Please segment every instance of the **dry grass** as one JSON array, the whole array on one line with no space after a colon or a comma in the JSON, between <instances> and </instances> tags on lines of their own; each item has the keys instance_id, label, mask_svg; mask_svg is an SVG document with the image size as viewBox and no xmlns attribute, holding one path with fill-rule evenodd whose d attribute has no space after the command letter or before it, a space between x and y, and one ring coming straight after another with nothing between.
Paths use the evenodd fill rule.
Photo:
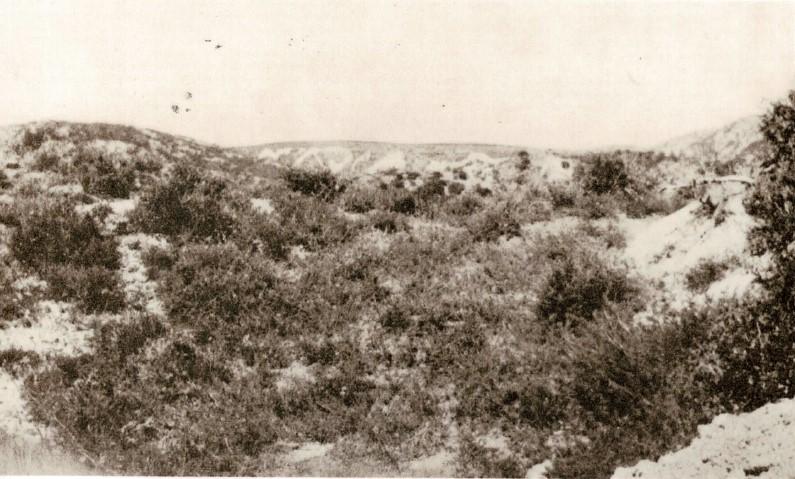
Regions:
<instances>
[{"instance_id":1,"label":"dry grass","mask_svg":"<svg viewBox=\"0 0 795 479\"><path fill-rule=\"evenodd\" d=\"M52 445L47 443L31 444L3 435L0 439L0 475L94 475L99 473Z\"/></svg>"}]
</instances>

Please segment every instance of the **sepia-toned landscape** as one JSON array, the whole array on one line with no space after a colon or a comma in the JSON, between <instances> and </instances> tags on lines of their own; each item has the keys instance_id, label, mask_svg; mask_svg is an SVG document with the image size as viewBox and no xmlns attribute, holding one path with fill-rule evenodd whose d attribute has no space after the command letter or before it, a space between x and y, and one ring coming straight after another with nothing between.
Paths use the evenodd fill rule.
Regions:
<instances>
[{"instance_id":1,"label":"sepia-toned landscape","mask_svg":"<svg viewBox=\"0 0 795 479\"><path fill-rule=\"evenodd\" d=\"M795 91L743 96L763 104L756 113L645 146L589 146L578 136L604 134L605 144L638 145L634 134L619 144L609 127L560 123L552 145L519 141L449 141L457 121L465 137L492 113L478 108L448 124L439 110L461 108L467 96L435 100L430 120L381 138L415 136L419 141L268 141L283 131L264 121L260 139L233 146L182 133L208 127L200 111L225 105L197 84L173 87L181 99L155 106L163 122L39 119L0 126L0 474L599 478L788 477L795 468L795 147ZM229 55L237 69L258 54L217 34L191 37L209 55ZM476 23L479 12L531 15L516 2L451 2L449 9ZM324 112L322 95L305 102L297 96L284 125L312 124L312 100ZM228 138L244 127L234 111L213 123ZM130 111L148 115L152 96L130 96ZM479 79L488 99L511 81ZM238 4L239 11L293 7L285 3ZM374 111L350 121L394 126ZM419 2L414 16L396 16L411 25L427 25ZM584 18L601 19L596 3L580 5ZM661 95L656 109L691 100ZM302 133L323 139L346 130L329 122L330 133ZM339 2L336 7L376 13L364 4ZM249 89L251 83L228 74L221 81ZM500 113L518 119L509 130L524 121L519 107ZM368 49L343 36L336 47ZM656 118L640 116L623 122L654 125ZM53 118L75 118L65 110L52 106ZM132 4L118 1L109 11L116 15ZM373 54L374 69L392 58ZM289 49L310 38L294 34ZM559 82L550 63L542 72ZM483 131L500 132L502 126L490 123ZM296 123L289 114L310 111ZM417 113L408 99L404 115ZM442 77L454 66L431 71Z\"/></svg>"}]
</instances>

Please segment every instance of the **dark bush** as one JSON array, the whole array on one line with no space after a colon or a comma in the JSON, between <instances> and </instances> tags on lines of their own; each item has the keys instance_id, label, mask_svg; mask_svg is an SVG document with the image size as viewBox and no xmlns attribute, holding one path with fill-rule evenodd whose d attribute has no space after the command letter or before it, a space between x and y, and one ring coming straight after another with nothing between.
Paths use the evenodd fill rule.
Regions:
<instances>
[{"instance_id":1,"label":"dark bush","mask_svg":"<svg viewBox=\"0 0 795 479\"><path fill-rule=\"evenodd\" d=\"M136 177L134 168L128 161L115 160L100 152L81 148L74 160L74 165L79 173L81 185L86 193L105 196L113 198L128 198L130 194L135 188Z\"/></svg>"},{"instance_id":2,"label":"dark bush","mask_svg":"<svg viewBox=\"0 0 795 479\"><path fill-rule=\"evenodd\" d=\"M37 151L47 138L47 132L43 129L30 129L26 128L19 141L14 147L15 152L20 155L21 155L27 152Z\"/></svg>"},{"instance_id":3,"label":"dark bush","mask_svg":"<svg viewBox=\"0 0 795 479\"><path fill-rule=\"evenodd\" d=\"M233 244L189 246L181 250L178 259L168 271L163 274L160 291L165 305L171 319L188 324L200 324L206 322L213 327L224 327L219 324L241 321L251 318L256 318L267 312L274 280L266 264L252 256L245 254Z\"/></svg>"},{"instance_id":4,"label":"dark bush","mask_svg":"<svg viewBox=\"0 0 795 479\"><path fill-rule=\"evenodd\" d=\"M185 234L192 240L205 240L220 242L231 236L237 226L235 217L231 211L231 205L226 182L208 176L189 166L178 164L167 181L156 184L142 194L138 205L130 216L130 224L147 233L163 234L174 237Z\"/></svg>"},{"instance_id":5,"label":"dark bush","mask_svg":"<svg viewBox=\"0 0 795 479\"><path fill-rule=\"evenodd\" d=\"M440 178L432 176L425 181L416 191L417 198L422 202L431 203L445 196L445 190L447 182Z\"/></svg>"},{"instance_id":6,"label":"dark bush","mask_svg":"<svg viewBox=\"0 0 795 479\"><path fill-rule=\"evenodd\" d=\"M477 194L482 197L488 197L492 195L492 190L479 184L477 185L476 185L474 190L476 194Z\"/></svg>"},{"instance_id":7,"label":"dark bush","mask_svg":"<svg viewBox=\"0 0 795 479\"><path fill-rule=\"evenodd\" d=\"M520 226L509 206L502 207L486 211L475 217L473 221L469 222L467 227L476 242L491 242L496 241L501 237L505 237L505 239L521 236Z\"/></svg>"},{"instance_id":8,"label":"dark bush","mask_svg":"<svg viewBox=\"0 0 795 479\"><path fill-rule=\"evenodd\" d=\"M60 158L56 155L50 152L40 151L37 155L32 168L37 171L57 171L60 165Z\"/></svg>"},{"instance_id":9,"label":"dark bush","mask_svg":"<svg viewBox=\"0 0 795 479\"><path fill-rule=\"evenodd\" d=\"M112 237L103 235L100 231L99 221L92 215L81 216L76 213L72 204L66 201L56 201L31 208L26 215L21 215L20 225L12 235L10 249L15 258L24 266L38 273L49 285L49 292L54 298L65 301L76 301L81 310L91 313L107 311L117 312L124 307L124 298L116 271L120 265L117 241Z\"/></svg>"},{"instance_id":10,"label":"dark bush","mask_svg":"<svg viewBox=\"0 0 795 479\"><path fill-rule=\"evenodd\" d=\"M74 301L82 312L90 314L105 312L118 313L125 307L125 297L117 272L99 266L79 267L68 265L50 266L43 276L47 279L49 294L55 299L61 301Z\"/></svg>"},{"instance_id":11,"label":"dark bush","mask_svg":"<svg viewBox=\"0 0 795 479\"><path fill-rule=\"evenodd\" d=\"M9 268L4 267L0 272L0 326L3 322L20 318L23 314L23 309L22 302L14 285L14 281Z\"/></svg>"},{"instance_id":12,"label":"dark bush","mask_svg":"<svg viewBox=\"0 0 795 479\"><path fill-rule=\"evenodd\" d=\"M451 215L460 216L472 216L483 208L483 201L478 197L471 194L463 194L445 203L444 210Z\"/></svg>"},{"instance_id":13,"label":"dark bush","mask_svg":"<svg viewBox=\"0 0 795 479\"><path fill-rule=\"evenodd\" d=\"M720 261L714 260L702 260L687 273L685 277L685 282L688 289L694 292L703 292L707 290L711 284L722 278L731 265L730 260L724 260Z\"/></svg>"},{"instance_id":14,"label":"dark bush","mask_svg":"<svg viewBox=\"0 0 795 479\"><path fill-rule=\"evenodd\" d=\"M411 323L411 319L407 314L404 309L392 306L379 319L380 324L387 330L399 333L406 329Z\"/></svg>"},{"instance_id":15,"label":"dark bush","mask_svg":"<svg viewBox=\"0 0 795 479\"><path fill-rule=\"evenodd\" d=\"M31 351L27 351L15 347L0 351L0 368L9 372L12 376L16 377L24 370L36 369L41 364L42 360L38 353Z\"/></svg>"},{"instance_id":16,"label":"dark bush","mask_svg":"<svg viewBox=\"0 0 795 479\"><path fill-rule=\"evenodd\" d=\"M279 261L286 260L289 255L291 243L295 244L298 240L295 236L297 231L283 227L276 218L269 214L263 214L255 211L251 211L241 217L239 231L233 239L241 250L247 250L253 253L260 253Z\"/></svg>"},{"instance_id":17,"label":"dark bush","mask_svg":"<svg viewBox=\"0 0 795 479\"><path fill-rule=\"evenodd\" d=\"M284 173L282 177L289 188L293 191L318 198L325 201L330 201L334 199L340 191L339 191L337 179L331 172L327 170L315 172L293 168L289 168Z\"/></svg>"},{"instance_id":18,"label":"dark bush","mask_svg":"<svg viewBox=\"0 0 795 479\"><path fill-rule=\"evenodd\" d=\"M529 155L527 151L520 151L518 154L519 161L517 166L520 171L524 171L528 169L531 165Z\"/></svg>"},{"instance_id":19,"label":"dark bush","mask_svg":"<svg viewBox=\"0 0 795 479\"><path fill-rule=\"evenodd\" d=\"M600 195L622 191L630 186L630 180L624 163L621 159L613 157L610 153L597 153L579 163L575 169L574 177L581 185L584 191Z\"/></svg>"},{"instance_id":20,"label":"dark bush","mask_svg":"<svg viewBox=\"0 0 795 479\"><path fill-rule=\"evenodd\" d=\"M448 183L447 190L450 195L455 196L459 195L465 191L465 187L462 183L455 181Z\"/></svg>"},{"instance_id":21,"label":"dark bush","mask_svg":"<svg viewBox=\"0 0 795 479\"><path fill-rule=\"evenodd\" d=\"M417 210L417 204L413 196L409 195L405 195L393 201L390 211L407 215L414 215Z\"/></svg>"},{"instance_id":22,"label":"dark bush","mask_svg":"<svg viewBox=\"0 0 795 479\"><path fill-rule=\"evenodd\" d=\"M337 206L310 196L288 194L275 199L279 225L272 223L264 231L271 235L269 239L259 236L262 241L268 240L273 247L279 248L281 244L288 245L300 245L310 251L317 251L332 245L344 243L356 237L362 225L360 222L352 221L338 213Z\"/></svg>"},{"instance_id":23,"label":"dark bush","mask_svg":"<svg viewBox=\"0 0 795 479\"><path fill-rule=\"evenodd\" d=\"M546 279L540 293L536 313L545 325L568 325L575 326L581 323L591 321L595 314L609 304L629 302L634 299L637 289L627 277L626 272L610 267L594 254L575 249L565 250L555 260L552 271Z\"/></svg>"},{"instance_id":24,"label":"dark bush","mask_svg":"<svg viewBox=\"0 0 795 479\"><path fill-rule=\"evenodd\" d=\"M2 171L0 171L0 190L8 189L9 188L14 185L10 182L10 181L7 175Z\"/></svg>"},{"instance_id":25,"label":"dark bush","mask_svg":"<svg viewBox=\"0 0 795 479\"><path fill-rule=\"evenodd\" d=\"M631 316L619 310L618 314L608 314L585 326L579 340L565 348L565 367L570 375L563 392L574 400L575 410L570 412L567 423L579 429L589 439L564 451L554 462L553 477L573 478L588 477L610 477L616 467L635 464L642 459L656 458L665 453L685 446L696 434L698 425L707 421L720 410L715 407L714 396L715 370L707 364L709 356L703 355L709 327L707 323L688 320L674 321L659 325L639 326L631 324Z\"/></svg>"},{"instance_id":26,"label":"dark bush","mask_svg":"<svg viewBox=\"0 0 795 479\"><path fill-rule=\"evenodd\" d=\"M158 280L164 272L170 270L176 261L176 255L173 251L157 246L153 246L142 252L141 257L143 263L147 269L147 277L151 280Z\"/></svg>"},{"instance_id":27,"label":"dark bush","mask_svg":"<svg viewBox=\"0 0 795 479\"><path fill-rule=\"evenodd\" d=\"M574 207L577 199L577 193L575 189L568 185L552 184L548 186L552 204L556 208L567 208Z\"/></svg>"},{"instance_id":28,"label":"dark bush","mask_svg":"<svg viewBox=\"0 0 795 479\"><path fill-rule=\"evenodd\" d=\"M77 267L90 267L95 266L113 270L118 269L120 262L117 242L114 238L101 234L99 223L91 215L79 216L70 202L60 200L33 206L27 214L21 215L20 227L15 230L11 238L10 248L13 255L20 263L41 273L53 265L69 265Z\"/></svg>"},{"instance_id":29,"label":"dark bush","mask_svg":"<svg viewBox=\"0 0 795 479\"><path fill-rule=\"evenodd\" d=\"M373 227L374 228L389 234L395 233L399 231L406 231L409 227L404 218L393 212L379 211L371 215L370 220Z\"/></svg>"}]
</instances>

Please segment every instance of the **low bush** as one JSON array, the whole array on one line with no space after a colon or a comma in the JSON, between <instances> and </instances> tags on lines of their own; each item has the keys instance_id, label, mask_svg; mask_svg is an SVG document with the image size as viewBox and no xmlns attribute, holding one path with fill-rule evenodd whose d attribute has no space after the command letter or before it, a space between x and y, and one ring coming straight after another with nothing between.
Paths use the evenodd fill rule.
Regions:
<instances>
[{"instance_id":1,"label":"low bush","mask_svg":"<svg viewBox=\"0 0 795 479\"><path fill-rule=\"evenodd\" d=\"M384 211L379 211L369 216L370 225L376 229L384 232L390 234L402 231L408 231L409 226L405 219L396 213Z\"/></svg>"},{"instance_id":2,"label":"low bush","mask_svg":"<svg viewBox=\"0 0 795 479\"><path fill-rule=\"evenodd\" d=\"M51 265L70 265L78 267L87 267L96 266L112 270L118 269L120 262L119 254L117 250L118 244L114 238L102 234L100 225L95 218L89 215L82 216L76 213L71 202L64 200L51 200L39 205L29 206L27 210L20 213L20 225L12 234L10 245L11 252L20 263L39 272L46 270Z\"/></svg>"},{"instance_id":3,"label":"low bush","mask_svg":"<svg viewBox=\"0 0 795 479\"><path fill-rule=\"evenodd\" d=\"M35 160L32 166L33 169L37 171L58 171L60 164L60 158L53 153L45 151L39 151L36 156Z\"/></svg>"},{"instance_id":4,"label":"low bush","mask_svg":"<svg viewBox=\"0 0 795 479\"><path fill-rule=\"evenodd\" d=\"M24 350L14 347L0 351L0 368L6 371L14 377L18 377L24 371L29 371L40 366L42 362L41 356L36 352Z\"/></svg>"},{"instance_id":5,"label":"low bush","mask_svg":"<svg viewBox=\"0 0 795 479\"><path fill-rule=\"evenodd\" d=\"M13 185L7 175L4 171L0 171L0 190L4 190L9 188L13 186Z\"/></svg>"},{"instance_id":6,"label":"low bush","mask_svg":"<svg viewBox=\"0 0 795 479\"><path fill-rule=\"evenodd\" d=\"M706 291L711 284L721 279L730 268L733 262L729 259L717 260L711 259L702 260L685 275L685 284L690 291L698 293L702 293Z\"/></svg>"},{"instance_id":7,"label":"low bush","mask_svg":"<svg viewBox=\"0 0 795 479\"><path fill-rule=\"evenodd\" d=\"M233 234L237 226L237 222L226 182L209 176L190 166L179 164L173 169L170 179L155 184L141 195L138 206L130 215L130 224L144 233L161 234L173 237L185 235L191 240L221 242Z\"/></svg>"},{"instance_id":8,"label":"low bush","mask_svg":"<svg viewBox=\"0 0 795 479\"><path fill-rule=\"evenodd\" d=\"M119 276L116 272L105 268L96 266L86 267L77 267L69 265L50 266L43 275L48 283L48 291L52 298L61 301L75 302L78 308L83 312L90 314L105 312L118 313L125 307L125 299Z\"/></svg>"},{"instance_id":9,"label":"low bush","mask_svg":"<svg viewBox=\"0 0 795 479\"><path fill-rule=\"evenodd\" d=\"M342 208L347 212L363 214L379 207L378 195L378 191L383 191L373 188L348 188L341 197Z\"/></svg>"},{"instance_id":10,"label":"low bush","mask_svg":"<svg viewBox=\"0 0 795 479\"><path fill-rule=\"evenodd\" d=\"M468 217L473 215L479 211L484 207L483 201L479 197L472 194L463 194L447 201L444 206L444 211L450 215Z\"/></svg>"},{"instance_id":11,"label":"low bush","mask_svg":"<svg viewBox=\"0 0 795 479\"><path fill-rule=\"evenodd\" d=\"M690 308L683 313L683 320L708 325L710 329L700 351L702 357L709 360L709 368L720 373L712 389L713 398L724 410L732 412L747 412L779 399L792 397L795 392L795 372L791 366L795 353L795 335L789 312L782 307L770 305L765 299L741 301L725 301L702 308Z\"/></svg>"},{"instance_id":12,"label":"low bush","mask_svg":"<svg viewBox=\"0 0 795 479\"><path fill-rule=\"evenodd\" d=\"M14 285L14 282L9 268L4 267L0 272L0 324L5 321L9 321L20 318L23 314L23 309L22 302Z\"/></svg>"},{"instance_id":13,"label":"low bush","mask_svg":"<svg viewBox=\"0 0 795 479\"><path fill-rule=\"evenodd\" d=\"M549 184L548 189L552 204L554 208L569 208L574 207L577 199L577 192L573 186L562 184Z\"/></svg>"},{"instance_id":14,"label":"low bush","mask_svg":"<svg viewBox=\"0 0 795 479\"><path fill-rule=\"evenodd\" d=\"M115 160L98 151L86 149L80 149L73 162L80 178L80 183L86 193L114 198L128 198L131 192L135 189L136 181L135 168L127 161Z\"/></svg>"},{"instance_id":15,"label":"low bush","mask_svg":"<svg viewBox=\"0 0 795 479\"><path fill-rule=\"evenodd\" d=\"M19 215L16 208L12 205L2 203L0 206L0 224L4 225L8 227L17 227L21 225Z\"/></svg>"},{"instance_id":16,"label":"low bush","mask_svg":"<svg viewBox=\"0 0 795 479\"><path fill-rule=\"evenodd\" d=\"M49 293L56 299L66 301L76 301L81 310L91 313L107 311L116 313L124 307L124 298L116 271L120 265L117 240L100 232L100 220L91 215L82 216L77 214L72 203L60 199L44 204L31 207L20 218L20 225L12 234L10 248L13 255L22 265L38 273L49 285Z\"/></svg>"},{"instance_id":17,"label":"low bush","mask_svg":"<svg viewBox=\"0 0 795 479\"><path fill-rule=\"evenodd\" d=\"M474 218L468 225L468 229L476 242L492 242L497 240L502 237L506 239L521 236L520 226L511 209L508 205L501 207L485 211Z\"/></svg>"},{"instance_id":18,"label":"low bush","mask_svg":"<svg viewBox=\"0 0 795 479\"><path fill-rule=\"evenodd\" d=\"M654 459L667 452L685 446L696 434L698 425L707 421L720 411L713 402L715 371L704 364L705 357L700 354L709 329L708 324L691 321L673 321L662 325L640 326L631 324L631 315L619 312L606 314L587 325L579 339L565 346L564 368L569 379L564 387L564 394L572 398L576 407L570 411L566 422L587 439L562 452L554 462L553 476L562 478L609 477L617 467L632 465L643 459Z\"/></svg>"},{"instance_id":19,"label":"low bush","mask_svg":"<svg viewBox=\"0 0 795 479\"><path fill-rule=\"evenodd\" d=\"M448 193L452 196L456 196L462 194L465 190L465 184L455 181L453 181L448 184L447 189Z\"/></svg>"},{"instance_id":20,"label":"low bush","mask_svg":"<svg viewBox=\"0 0 795 479\"><path fill-rule=\"evenodd\" d=\"M417 203L413 195L407 194L402 196L395 199L392 204L390 210L394 212L399 213L406 215L413 215L417 212L418 208Z\"/></svg>"},{"instance_id":21,"label":"low bush","mask_svg":"<svg viewBox=\"0 0 795 479\"><path fill-rule=\"evenodd\" d=\"M624 161L609 153L597 153L578 163L574 172L574 179L579 182L585 192L600 195L611 193L621 192L630 187L630 181Z\"/></svg>"},{"instance_id":22,"label":"low bush","mask_svg":"<svg viewBox=\"0 0 795 479\"><path fill-rule=\"evenodd\" d=\"M310 251L316 251L334 245L347 242L357 236L362 226L360 222L350 220L339 213L335 205L310 196L291 194L286 194L275 199L275 208L278 215L278 227L273 233L273 242L283 242L289 245L300 245Z\"/></svg>"},{"instance_id":23,"label":"low bush","mask_svg":"<svg viewBox=\"0 0 795 479\"><path fill-rule=\"evenodd\" d=\"M172 320L188 324L205 326L211 329L224 329L223 324L268 316L269 295L274 283L274 279L266 263L242 252L231 242L223 245L189 246L183 248L174 264L163 274L161 281L161 297Z\"/></svg>"},{"instance_id":24,"label":"low bush","mask_svg":"<svg viewBox=\"0 0 795 479\"><path fill-rule=\"evenodd\" d=\"M626 303L635 299L638 289L628 277L626 272L610 266L596 255L581 249L562 250L554 256L552 270L542 286L535 312L544 325L574 326L594 320L594 315L610 304Z\"/></svg>"},{"instance_id":25,"label":"low bush","mask_svg":"<svg viewBox=\"0 0 795 479\"><path fill-rule=\"evenodd\" d=\"M288 258L291 246L297 243L298 239L293 236L294 231L283 227L278 220L268 214L252 211L241 217L239 231L233 239L240 249L263 254L275 260L282 261Z\"/></svg>"},{"instance_id":26,"label":"low bush","mask_svg":"<svg viewBox=\"0 0 795 479\"><path fill-rule=\"evenodd\" d=\"M47 133L44 128L35 129L25 128L25 130L14 145L13 149L19 156L29 152L37 151L46 140L47 138Z\"/></svg>"},{"instance_id":27,"label":"low bush","mask_svg":"<svg viewBox=\"0 0 795 479\"><path fill-rule=\"evenodd\" d=\"M318 171L310 171L294 168L289 168L283 173L282 177L290 190L320 199L326 201L331 201L335 198L342 188L338 184L337 178L328 170Z\"/></svg>"},{"instance_id":28,"label":"low bush","mask_svg":"<svg viewBox=\"0 0 795 479\"><path fill-rule=\"evenodd\" d=\"M626 239L623 231L618 228L615 223L611 222L606 225L599 225L590 221L585 221L578 225L577 230L588 236L601 240L608 249L622 249L626 247Z\"/></svg>"}]
</instances>

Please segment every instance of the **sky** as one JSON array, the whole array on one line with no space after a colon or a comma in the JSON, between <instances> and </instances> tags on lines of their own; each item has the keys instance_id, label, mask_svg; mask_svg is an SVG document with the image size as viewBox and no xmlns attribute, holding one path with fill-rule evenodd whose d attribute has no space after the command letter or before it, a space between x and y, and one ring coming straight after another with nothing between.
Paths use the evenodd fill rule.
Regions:
<instances>
[{"instance_id":1,"label":"sky","mask_svg":"<svg viewBox=\"0 0 795 479\"><path fill-rule=\"evenodd\" d=\"M353 1L65 0L0 0L0 125L48 119L129 124L183 135L229 147L279 141L348 140L490 143L576 149L615 145L651 146L696 130L717 127L745 116L760 113L795 86L795 3L664 3L372 0Z\"/></svg>"}]
</instances>

